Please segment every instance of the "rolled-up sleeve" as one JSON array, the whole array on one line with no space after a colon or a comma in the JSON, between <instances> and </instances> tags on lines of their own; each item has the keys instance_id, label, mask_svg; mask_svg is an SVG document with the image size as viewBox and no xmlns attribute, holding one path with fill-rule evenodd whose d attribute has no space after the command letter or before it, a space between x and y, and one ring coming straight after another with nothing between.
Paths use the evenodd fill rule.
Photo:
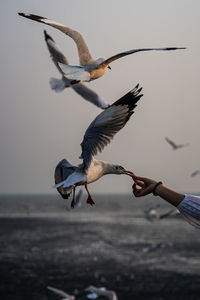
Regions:
<instances>
[{"instance_id":1,"label":"rolled-up sleeve","mask_svg":"<svg viewBox=\"0 0 200 300\"><path fill-rule=\"evenodd\" d=\"M200 196L189 195L185 195L184 199L181 202L177 207L177 208L187 221L192 225L199 229L200 229Z\"/></svg>"}]
</instances>

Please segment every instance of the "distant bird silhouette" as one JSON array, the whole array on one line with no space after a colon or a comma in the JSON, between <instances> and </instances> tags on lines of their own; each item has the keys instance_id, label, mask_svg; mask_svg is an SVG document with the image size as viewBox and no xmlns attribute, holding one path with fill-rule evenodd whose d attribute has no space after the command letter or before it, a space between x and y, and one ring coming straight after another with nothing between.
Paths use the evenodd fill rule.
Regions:
<instances>
[{"instance_id":1,"label":"distant bird silhouette","mask_svg":"<svg viewBox=\"0 0 200 300\"><path fill-rule=\"evenodd\" d=\"M186 49L183 47L176 47L154 48L147 48L135 49L119 53L107 59L100 58L96 60L93 59L90 53L86 43L80 33L62 24L56 22L47 18L36 15L24 13L18 13L19 15L35 21L49 25L61 31L70 37L75 41L78 51L80 65L76 66L68 65L61 63L59 64L62 70L67 76L70 79L74 80L89 81L97 79L102 76L103 76L107 68L110 68L110 63L120 58L137 52L158 50L159 51L167 51L181 49Z\"/></svg>"},{"instance_id":2,"label":"distant bird silhouette","mask_svg":"<svg viewBox=\"0 0 200 300\"><path fill-rule=\"evenodd\" d=\"M51 78L50 81L50 85L53 90L58 93L62 92L65 88L71 87L75 92L81 96L86 100L99 107L103 109L107 108L109 105L106 103L104 101L99 95L92 90L87 87L83 84L79 83L79 81L74 81L67 78L62 70L59 65L59 63L62 63L68 65L68 61L51 36L44 30L45 40L52 59L59 72L61 73L62 77L61 79Z\"/></svg>"},{"instance_id":3,"label":"distant bird silhouette","mask_svg":"<svg viewBox=\"0 0 200 300\"><path fill-rule=\"evenodd\" d=\"M195 170L195 171L191 173L191 177L195 177L196 175L200 174L200 170Z\"/></svg>"},{"instance_id":4,"label":"distant bird silhouette","mask_svg":"<svg viewBox=\"0 0 200 300\"><path fill-rule=\"evenodd\" d=\"M170 209L164 212L159 211L160 206L161 208L160 204L156 204L146 210L145 213L147 219L151 221L154 219L161 220L159 219L167 218L169 216L174 214L177 210L178 209Z\"/></svg>"},{"instance_id":5,"label":"distant bird silhouette","mask_svg":"<svg viewBox=\"0 0 200 300\"><path fill-rule=\"evenodd\" d=\"M172 140L167 137L165 137L165 139L171 146L173 150L175 150L191 145L189 143L181 144L175 144Z\"/></svg>"},{"instance_id":6,"label":"distant bird silhouette","mask_svg":"<svg viewBox=\"0 0 200 300\"><path fill-rule=\"evenodd\" d=\"M65 159L60 161L55 170L55 187L63 198L67 199L73 191L73 198L71 204L73 208L75 204L75 190L77 186L84 185L88 195L87 203L93 205L94 203L88 190L87 185L97 180L101 177L107 174L124 174L132 176L132 172L126 170L121 166L112 164L94 159L95 155L103 150L105 146L109 144L111 140L118 131L123 128L133 113L138 101L144 95L140 94L142 87L141 89L138 84L136 87L98 115L92 122L86 131L81 145L82 151L80 158L83 158L83 163L77 166L73 166L70 162ZM73 134L73 127L72 132Z\"/></svg>"},{"instance_id":7,"label":"distant bird silhouette","mask_svg":"<svg viewBox=\"0 0 200 300\"><path fill-rule=\"evenodd\" d=\"M116 300L118 299L116 293L113 291L107 290L105 287L97 288L94 286L90 286L84 290L87 292L91 292L89 293L96 294L98 298L98 296L103 296L111 300ZM95 298L89 297L87 298L93 299Z\"/></svg>"},{"instance_id":8,"label":"distant bird silhouette","mask_svg":"<svg viewBox=\"0 0 200 300\"><path fill-rule=\"evenodd\" d=\"M67 293L59 289L50 286L46 287L51 291L60 296L63 297L62 300L67 300L86 299L96 299L102 296L110 300L118 300L116 293L113 291L108 290L104 287L102 287L98 288L94 286L90 286L84 290L78 293L77 294L76 296L74 295L67 294Z\"/></svg>"},{"instance_id":9,"label":"distant bird silhouette","mask_svg":"<svg viewBox=\"0 0 200 300\"><path fill-rule=\"evenodd\" d=\"M150 219L156 217L154 218L158 218L158 215L157 208L161 207L160 206L160 204L156 204L150 207L146 210L145 209L145 214L147 219Z\"/></svg>"}]
</instances>

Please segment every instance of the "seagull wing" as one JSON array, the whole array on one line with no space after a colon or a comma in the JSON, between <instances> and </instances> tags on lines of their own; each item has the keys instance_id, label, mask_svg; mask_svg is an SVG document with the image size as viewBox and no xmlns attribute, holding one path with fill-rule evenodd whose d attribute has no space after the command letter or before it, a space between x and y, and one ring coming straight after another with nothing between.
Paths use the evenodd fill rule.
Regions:
<instances>
[{"instance_id":1,"label":"seagull wing","mask_svg":"<svg viewBox=\"0 0 200 300\"><path fill-rule=\"evenodd\" d=\"M180 49L187 49L183 47L167 47L165 48L147 48L135 49L123 52L122 52L111 57L103 61L100 65L100 66L102 65L103 66L108 65L112 62L120 58L125 56L130 55L137 52L152 51L156 50L157 51L168 51Z\"/></svg>"},{"instance_id":2,"label":"seagull wing","mask_svg":"<svg viewBox=\"0 0 200 300\"><path fill-rule=\"evenodd\" d=\"M177 148L177 145L171 140L167 137L165 139L173 148Z\"/></svg>"},{"instance_id":3,"label":"seagull wing","mask_svg":"<svg viewBox=\"0 0 200 300\"><path fill-rule=\"evenodd\" d=\"M188 144L190 143L186 143L184 144L180 144L175 147L179 148L183 148L190 145Z\"/></svg>"},{"instance_id":4,"label":"seagull wing","mask_svg":"<svg viewBox=\"0 0 200 300\"><path fill-rule=\"evenodd\" d=\"M55 183L56 185L60 183L61 182L65 181L76 169L76 167L72 165L71 164L70 162L65 159L62 159L58 164L55 169L54 175ZM69 196L71 192L71 189L65 189L64 187L60 186L56 188L58 189L57 190L64 199L67 199Z\"/></svg>"},{"instance_id":5,"label":"seagull wing","mask_svg":"<svg viewBox=\"0 0 200 300\"><path fill-rule=\"evenodd\" d=\"M93 63L93 59L85 42L81 34L78 32L62 24L56 22L47 18L31 14L22 13L18 13L19 15L38 22L43 23L47 25L51 26L59 30L67 35L73 39L76 44L78 51L80 64L83 65L85 65L92 61Z\"/></svg>"},{"instance_id":6,"label":"seagull wing","mask_svg":"<svg viewBox=\"0 0 200 300\"><path fill-rule=\"evenodd\" d=\"M80 83L79 83L71 86L73 90L81 96L86 100L103 109L106 109L109 105L106 103L104 101L99 95L92 90L88 88L84 85Z\"/></svg>"},{"instance_id":7,"label":"seagull wing","mask_svg":"<svg viewBox=\"0 0 200 300\"><path fill-rule=\"evenodd\" d=\"M64 296L66 300L69 299L70 300L75 299L75 297L70 295L63 291L59 289L49 286L47 286L48 289L56 294L62 296L63 298Z\"/></svg>"},{"instance_id":8,"label":"seagull wing","mask_svg":"<svg viewBox=\"0 0 200 300\"><path fill-rule=\"evenodd\" d=\"M87 170L90 165L93 156L102 151L104 148L111 140L118 131L123 128L129 119L132 114L137 102L143 96L140 93L141 89L138 84L136 87L113 104L97 116L90 125L86 131L83 140L81 144L82 150L81 158L83 159L83 167L85 171Z\"/></svg>"},{"instance_id":9,"label":"seagull wing","mask_svg":"<svg viewBox=\"0 0 200 300\"><path fill-rule=\"evenodd\" d=\"M81 66L76 66L68 65L60 63L58 63L63 72L67 77L69 79L73 80L77 80L90 81L90 73L86 71L85 72L85 68Z\"/></svg>"},{"instance_id":10,"label":"seagull wing","mask_svg":"<svg viewBox=\"0 0 200 300\"><path fill-rule=\"evenodd\" d=\"M49 34L47 34L46 30L44 30L44 34L46 43L52 59L57 68L62 75L64 75L64 73L58 64L58 62L61 63L68 65L68 61L67 59L57 45L53 39Z\"/></svg>"}]
</instances>

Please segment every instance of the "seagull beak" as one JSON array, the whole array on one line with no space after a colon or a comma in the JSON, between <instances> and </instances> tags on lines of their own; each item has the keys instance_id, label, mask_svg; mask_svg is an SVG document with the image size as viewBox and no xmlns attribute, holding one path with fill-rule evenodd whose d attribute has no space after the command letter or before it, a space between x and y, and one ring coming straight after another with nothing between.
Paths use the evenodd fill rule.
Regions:
<instances>
[{"instance_id":1,"label":"seagull beak","mask_svg":"<svg viewBox=\"0 0 200 300\"><path fill-rule=\"evenodd\" d=\"M131 171L125 170L124 173L125 174L132 177L132 178L136 175Z\"/></svg>"},{"instance_id":2,"label":"seagull beak","mask_svg":"<svg viewBox=\"0 0 200 300\"><path fill-rule=\"evenodd\" d=\"M111 70L110 64L109 66L108 64L108 68Z\"/></svg>"}]
</instances>

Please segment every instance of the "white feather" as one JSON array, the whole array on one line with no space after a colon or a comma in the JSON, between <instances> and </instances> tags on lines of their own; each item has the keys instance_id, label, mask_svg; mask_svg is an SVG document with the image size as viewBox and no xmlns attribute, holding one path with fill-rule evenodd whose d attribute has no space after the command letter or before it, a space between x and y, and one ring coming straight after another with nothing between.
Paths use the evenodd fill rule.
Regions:
<instances>
[{"instance_id":1,"label":"white feather","mask_svg":"<svg viewBox=\"0 0 200 300\"><path fill-rule=\"evenodd\" d=\"M90 79L90 73L86 71L85 70L85 69L81 67L71 66L64 64L58 62L59 65L64 74L67 75L67 78L73 80L80 80L89 81Z\"/></svg>"},{"instance_id":2,"label":"white feather","mask_svg":"<svg viewBox=\"0 0 200 300\"><path fill-rule=\"evenodd\" d=\"M74 185L80 182L85 181L86 181L87 178L86 175L83 174L78 172L73 172L67 179L55 185L54 184L54 188L57 188L63 185L64 188L66 188Z\"/></svg>"},{"instance_id":3,"label":"white feather","mask_svg":"<svg viewBox=\"0 0 200 300\"><path fill-rule=\"evenodd\" d=\"M53 90L57 93L58 93L62 92L65 88L65 86L66 88L65 83L62 79L50 78L49 82L52 90Z\"/></svg>"}]
</instances>

